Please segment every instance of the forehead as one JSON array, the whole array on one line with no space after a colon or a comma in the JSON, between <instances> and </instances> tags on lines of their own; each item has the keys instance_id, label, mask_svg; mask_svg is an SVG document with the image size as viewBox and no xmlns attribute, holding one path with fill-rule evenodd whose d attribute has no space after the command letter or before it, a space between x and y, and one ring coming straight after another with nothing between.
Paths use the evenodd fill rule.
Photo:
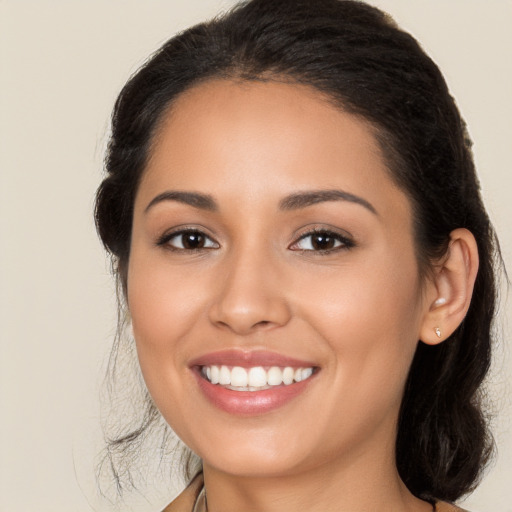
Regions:
<instances>
[{"instance_id":1,"label":"forehead","mask_svg":"<svg viewBox=\"0 0 512 512\"><path fill-rule=\"evenodd\" d=\"M309 189L340 188L359 195L363 194L382 209L387 207L385 199L401 202L408 209L408 202L404 194L394 184L370 124L364 120L335 107L322 93L308 86L278 82L246 82L222 80L214 80L192 87L174 101L158 127L151 151L151 155L141 185L142 193L148 197L162 192L161 188L184 189L196 189L221 196L231 194L245 201L252 197L280 197L294 190Z\"/></svg>"}]
</instances>

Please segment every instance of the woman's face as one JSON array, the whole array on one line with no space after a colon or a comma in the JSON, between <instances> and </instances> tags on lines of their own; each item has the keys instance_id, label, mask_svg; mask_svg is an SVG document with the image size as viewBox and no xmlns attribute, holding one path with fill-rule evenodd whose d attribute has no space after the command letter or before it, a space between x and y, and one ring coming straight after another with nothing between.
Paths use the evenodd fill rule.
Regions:
<instances>
[{"instance_id":1,"label":"woman's face","mask_svg":"<svg viewBox=\"0 0 512 512\"><path fill-rule=\"evenodd\" d=\"M364 459L364 453L387 458L393 451L397 418L405 382L426 310L415 256L410 202L391 180L377 144L367 123L335 108L309 87L279 83L242 83L218 80L197 86L179 97L159 128L149 162L136 197L128 275L128 299L141 368L154 402L178 436L212 468L236 475L286 475L316 467Z\"/></svg>"}]
</instances>

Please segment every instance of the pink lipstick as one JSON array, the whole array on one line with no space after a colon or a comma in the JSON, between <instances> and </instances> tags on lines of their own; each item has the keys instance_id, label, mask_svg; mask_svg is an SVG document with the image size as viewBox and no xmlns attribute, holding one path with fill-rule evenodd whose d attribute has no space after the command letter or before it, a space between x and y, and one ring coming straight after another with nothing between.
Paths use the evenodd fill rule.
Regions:
<instances>
[{"instance_id":1,"label":"pink lipstick","mask_svg":"<svg viewBox=\"0 0 512 512\"><path fill-rule=\"evenodd\" d=\"M203 355L193 360L190 365L200 389L204 395L212 404L230 414L245 415L257 415L269 412L283 406L307 390L319 370L313 361L302 360L267 351L254 351L226 350Z\"/></svg>"}]
</instances>

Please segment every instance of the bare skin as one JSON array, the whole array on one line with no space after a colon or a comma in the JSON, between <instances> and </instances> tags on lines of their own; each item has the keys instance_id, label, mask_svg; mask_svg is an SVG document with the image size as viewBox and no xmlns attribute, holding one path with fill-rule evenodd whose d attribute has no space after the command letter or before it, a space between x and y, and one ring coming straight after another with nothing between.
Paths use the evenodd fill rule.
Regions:
<instances>
[{"instance_id":1,"label":"bare skin","mask_svg":"<svg viewBox=\"0 0 512 512\"><path fill-rule=\"evenodd\" d=\"M411 495L396 471L394 451L397 419L405 381L418 340L432 344L441 342L456 328L467 311L478 264L473 236L465 230L454 231L449 253L426 282L420 278L415 254L410 201L393 182L368 124L331 106L318 92L302 86L274 82L242 83L218 80L199 85L179 97L159 128L151 156L136 197L128 278L128 300L141 367L150 393L160 411L181 439L203 459L209 512L308 510L312 512L431 511L431 505ZM228 349L249 352L263 350L314 363L315 373L307 387L291 400L265 414L235 414L221 409L202 393L191 362L209 353Z\"/></svg>"}]
</instances>

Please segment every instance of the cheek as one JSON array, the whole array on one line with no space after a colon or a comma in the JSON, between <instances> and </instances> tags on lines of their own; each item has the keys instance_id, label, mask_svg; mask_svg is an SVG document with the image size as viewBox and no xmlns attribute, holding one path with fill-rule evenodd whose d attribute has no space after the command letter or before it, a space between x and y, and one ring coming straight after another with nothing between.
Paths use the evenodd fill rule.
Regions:
<instances>
[{"instance_id":1,"label":"cheek","mask_svg":"<svg viewBox=\"0 0 512 512\"><path fill-rule=\"evenodd\" d=\"M342 335L348 329L356 329L359 335L372 332L384 334L391 329L395 333L402 330L407 333L417 321L420 288L415 265L407 261L396 261L391 266L382 260L380 265L367 264L358 268L350 267L336 269L325 276L304 273L297 285L295 295L306 315L310 312L311 319L318 317L326 325L338 330ZM307 294L302 291L307 290Z\"/></svg>"},{"instance_id":2,"label":"cheek","mask_svg":"<svg viewBox=\"0 0 512 512\"><path fill-rule=\"evenodd\" d=\"M192 278L187 270L171 272L164 258L150 254L146 251L136 248L132 251L128 273L128 302L140 366L149 392L158 408L168 420L176 416L186 405L190 382L184 377L188 371L186 363L199 311L204 310L204 300L200 293L200 277Z\"/></svg>"},{"instance_id":3,"label":"cheek","mask_svg":"<svg viewBox=\"0 0 512 512\"><path fill-rule=\"evenodd\" d=\"M388 400L400 400L404 383L418 342L421 319L420 284L414 257L405 258L387 257L384 253L378 258L356 268L341 268L328 279L317 279L305 276L300 288L309 290L308 295L302 295L300 301L301 314L328 343L330 350L329 364L342 386L353 386L369 399L388 393Z\"/></svg>"},{"instance_id":4,"label":"cheek","mask_svg":"<svg viewBox=\"0 0 512 512\"><path fill-rule=\"evenodd\" d=\"M185 269L178 272L171 272L166 265L138 254L134 251L130 263L128 277L128 302L134 330L138 335L137 339L144 345L151 345L156 349L160 345L175 349L179 340L185 337L194 324L190 319L197 315L197 311L201 310L204 299L200 292L203 287L201 276L190 276L190 272Z\"/></svg>"}]
</instances>

